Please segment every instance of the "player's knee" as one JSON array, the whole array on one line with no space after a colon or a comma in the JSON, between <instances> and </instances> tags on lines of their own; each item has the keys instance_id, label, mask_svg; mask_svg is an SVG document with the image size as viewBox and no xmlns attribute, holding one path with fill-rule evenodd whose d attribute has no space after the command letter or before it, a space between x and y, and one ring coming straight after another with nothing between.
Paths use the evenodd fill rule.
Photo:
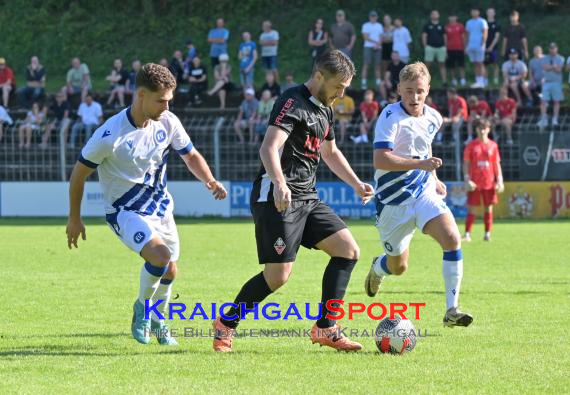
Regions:
<instances>
[{"instance_id":1,"label":"player's knee","mask_svg":"<svg viewBox=\"0 0 570 395\"><path fill-rule=\"evenodd\" d=\"M459 233L460 232L451 231L453 232L449 232L445 239L444 244L443 246L444 250L451 250L449 251L460 249L461 247L461 237Z\"/></svg>"},{"instance_id":2,"label":"player's knee","mask_svg":"<svg viewBox=\"0 0 570 395\"><path fill-rule=\"evenodd\" d=\"M151 262L153 265L161 267L166 267L164 266L170 265L169 264L171 260L171 254L169 249L164 245L160 245L155 247L154 247L152 252L153 258Z\"/></svg>"},{"instance_id":3,"label":"player's knee","mask_svg":"<svg viewBox=\"0 0 570 395\"><path fill-rule=\"evenodd\" d=\"M360 249L358 245L353 241L349 246L346 251L346 258L349 259L354 260L358 260L360 257Z\"/></svg>"}]
</instances>

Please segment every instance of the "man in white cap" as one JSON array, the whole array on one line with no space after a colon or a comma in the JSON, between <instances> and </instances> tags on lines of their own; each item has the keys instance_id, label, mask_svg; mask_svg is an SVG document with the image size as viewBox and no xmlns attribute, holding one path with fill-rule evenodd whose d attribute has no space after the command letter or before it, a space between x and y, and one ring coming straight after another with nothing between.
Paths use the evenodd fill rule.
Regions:
<instances>
[{"instance_id":1,"label":"man in white cap","mask_svg":"<svg viewBox=\"0 0 570 395\"><path fill-rule=\"evenodd\" d=\"M245 142L242 131L245 129L249 129L250 142L254 142L254 129L255 121L259 104L258 100L255 97L255 92L253 88L247 88L244 92L245 99L242 102L239 108L239 112L234 124L234 128L240 144Z\"/></svg>"}]
</instances>

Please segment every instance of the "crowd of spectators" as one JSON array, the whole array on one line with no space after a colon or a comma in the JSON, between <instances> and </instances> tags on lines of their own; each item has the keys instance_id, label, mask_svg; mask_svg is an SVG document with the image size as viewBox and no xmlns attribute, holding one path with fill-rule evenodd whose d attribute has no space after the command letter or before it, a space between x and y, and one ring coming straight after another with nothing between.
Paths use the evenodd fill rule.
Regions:
<instances>
[{"instance_id":1,"label":"crowd of spectators","mask_svg":"<svg viewBox=\"0 0 570 395\"><path fill-rule=\"evenodd\" d=\"M508 26L504 28L497 22L495 9L488 8L483 19L480 9L472 8L469 19L463 24L455 13L450 13L444 26L438 10L432 10L421 32L410 32L403 18L370 11L360 30L360 35L343 10L336 10L334 23L327 27L322 18L316 20L307 37L311 66L319 55L330 49L337 49L352 57L360 37L363 47L360 87L365 92L360 106L348 95L335 101L334 108L338 122L338 141L344 142L353 118L359 121L350 139L356 143L367 143L372 132L375 119L385 105L398 100L396 91L400 71L410 60L414 44L423 47L423 61L430 67L436 66L442 86L448 89L447 118L454 140L465 122L469 141L472 137L472 125L475 119L483 117L492 119L494 125L503 130L508 144L512 144L512 127L516 120L517 107L540 105L541 115L538 127L542 129L548 126L548 104L553 103L551 125L558 125L560 103L563 99L563 71L570 71L570 60L558 54L558 44L551 42L545 55L541 46L534 46L530 60L526 30L517 11L510 13ZM217 96L220 109L226 108L227 92L240 89L244 96L234 127L238 142L256 144L264 131L272 105L282 92L297 85L293 73L286 72L284 81L280 81L279 58L280 35L270 20L263 21L257 38L250 31L242 30L238 53L232 55L228 49L230 33L223 18L218 18L207 34L209 66L202 60L202 47L189 38L183 50L175 50L170 61L165 57L158 61L173 73L181 91L187 93L189 106L200 106L207 96ZM15 95L20 106L26 109L26 118L18 127L19 147L30 148L33 134L41 131L40 148L46 148L54 130L58 130L73 147L82 131L86 139L103 120L103 105L94 100L92 93L92 78L88 65L77 57L71 59L71 66L66 75L66 83L48 103L45 90L47 73L37 56L32 56L25 70L25 84L17 88L15 75L4 58L0 58L0 88L3 96L0 111L0 142L3 136L3 127L14 123L8 111L11 95ZM136 74L141 66L140 60L133 60L129 70L118 57L105 78L108 84L105 106L112 109L128 105L136 88ZM466 57L473 65L472 89L483 89L493 84L500 89L499 99L494 103L487 103L481 94L463 98L455 88L468 86L465 65ZM254 73L261 68L264 76L264 84L256 90ZM234 55L240 82L232 80L232 60ZM74 94L80 98L79 106L72 109L69 98ZM208 67L212 68L212 81L208 81ZM436 144L443 141L440 133ZM430 98L430 105L437 107Z\"/></svg>"}]
</instances>

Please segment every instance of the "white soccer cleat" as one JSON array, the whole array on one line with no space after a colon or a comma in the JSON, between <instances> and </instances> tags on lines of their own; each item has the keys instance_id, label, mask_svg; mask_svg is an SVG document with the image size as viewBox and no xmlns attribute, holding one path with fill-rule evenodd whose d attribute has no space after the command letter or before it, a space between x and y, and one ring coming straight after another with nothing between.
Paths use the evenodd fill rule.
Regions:
<instances>
[{"instance_id":1,"label":"white soccer cleat","mask_svg":"<svg viewBox=\"0 0 570 395\"><path fill-rule=\"evenodd\" d=\"M378 293L381 284L384 276L378 276L374 270L374 265L378 257L374 257L369 272L366 277L365 282L365 290L368 296L373 297Z\"/></svg>"}]
</instances>

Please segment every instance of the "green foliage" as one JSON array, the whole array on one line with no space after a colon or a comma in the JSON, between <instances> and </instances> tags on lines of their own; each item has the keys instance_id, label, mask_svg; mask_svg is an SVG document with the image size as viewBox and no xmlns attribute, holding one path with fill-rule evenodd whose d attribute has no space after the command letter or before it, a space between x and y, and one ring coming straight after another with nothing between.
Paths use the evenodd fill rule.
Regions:
<instances>
[{"instance_id":1,"label":"green foliage","mask_svg":"<svg viewBox=\"0 0 570 395\"><path fill-rule=\"evenodd\" d=\"M241 2L226 0L210 1L126 0L119 2L106 0L97 2L82 0L13 0L0 2L0 24L3 28L0 43L0 56L6 57L21 82L24 77L24 68L32 54L38 55L48 71L48 88L53 90L62 85L71 57L78 56L90 66L96 89L105 88L104 78L108 73L114 58L120 57L128 64L137 57L144 62L157 61L163 57L170 58L175 49L183 49L186 38L193 38L201 54L208 59L207 31L212 27L217 17L224 17L231 32L229 48L234 70L237 70L237 53L242 31L249 30L255 39L260 33L262 20L271 19L281 35L279 62L281 71L292 70L299 80L304 80L310 69L306 34L317 17L323 17L329 26L333 21L335 8L343 8L358 32L370 9L375 8L382 14L388 12L395 16L402 15L414 38L413 57L421 58L419 36L430 9L437 7L445 18L450 9L458 11L462 19L467 19L470 6L496 6L500 22L507 25L509 12L514 5L522 11L522 21L528 28L531 45L538 43L545 45L553 39L559 40L562 54L570 52L570 35L557 35L557 27L567 22L569 6L564 2L531 0L514 2L505 0L465 1L458 8L456 0L439 0L436 4L415 0L405 1L387 0L375 7L363 0L325 0L308 2L299 0L252 0ZM354 55L355 63L360 66L362 55L359 33ZM263 78L260 66L257 66L256 81L260 84ZM546 3L556 5L550 8Z\"/></svg>"}]
</instances>

